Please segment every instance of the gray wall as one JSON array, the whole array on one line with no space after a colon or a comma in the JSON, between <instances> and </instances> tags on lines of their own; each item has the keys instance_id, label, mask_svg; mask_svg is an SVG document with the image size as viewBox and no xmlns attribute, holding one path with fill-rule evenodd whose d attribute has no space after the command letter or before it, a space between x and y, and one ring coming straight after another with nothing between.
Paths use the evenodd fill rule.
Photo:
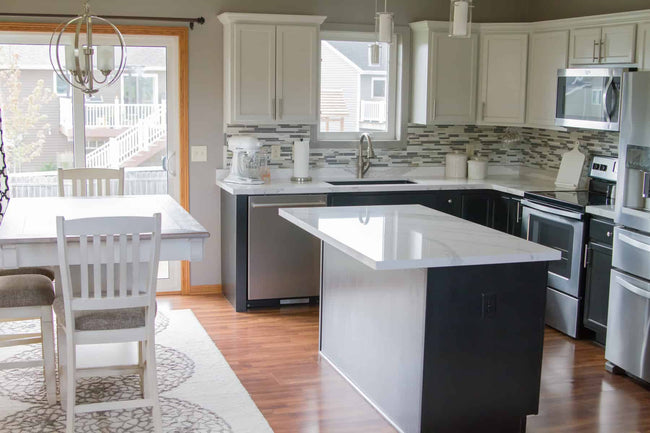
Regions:
<instances>
[{"instance_id":1,"label":"gray wall","mask_svg":"<svg viewBox=\"0 0 650 433\"><path fill-rule=\"evenodd\" d=\"M594 15L622 12L646 9L650 8L650 0L528 0L528 21L537 21Z\"/></svg>"},{"instance_id":2,"label":"gray wall","mask_svg":"<svg viewBox=\"0 0 650 433\"><path fill-rule=\"evenodd\" d=\"M212 238L207 242L205 261L192 265L191 285L220 283L219 248L220 225L219 220L219 196L214 182L215 168L222 167L223 126L222 109L222 61L223 53L222 29L216 17L218 13L226 11L245 12L307 14L319 14L328 16L328 22L370 24L374 8L373 0L153 0L113 0L91 3L92 11L98 15L130 15L184 17L205 16L206 24L190 32L189 46L190 88L190 145L208 145L208 163L190 163L190 211L210 231ZM613 4L617 7L638 8L650 7L649 1L637 0L543 0L478 0L474 13L474 21L481 22L527 21L530 8L534 12L529 15L538 20L545 13L570 15L576 12L583 15L613 11L602 9ZM388 9L396 13L396 23L401 24L424 19L447 20L449 12L449 0L390 0ZM80 6L79 0L1 0L0 12L47 13L78 13ZM7 21L16 21L20 18L2 18ZM124 21L123 24L139 24L133 21ZM161 24L153 22L141 22L140 24Z\"/></svg>"}]
</instances>

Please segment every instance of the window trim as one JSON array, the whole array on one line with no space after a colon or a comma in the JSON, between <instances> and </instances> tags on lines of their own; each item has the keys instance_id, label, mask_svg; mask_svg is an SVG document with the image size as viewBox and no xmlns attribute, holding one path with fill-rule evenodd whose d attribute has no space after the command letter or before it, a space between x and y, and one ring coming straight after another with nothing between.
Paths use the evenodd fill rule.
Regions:
<instances>
[{"instance_id":1,"label":"window trim","mask_svg":"<svg viewBox=\"0 0 650 433\"><path fill-rule=\"evenodd\" d=\"M371 135L375 141L388 141L397 139L397 132L396 103L397 91L397 38L394 34L393 41L389 46L389 54L388 65L386 101L388 109L387 116L387 128L386 132L381 131L377 132L371 132ZM361 31L327 31L321 31L320 42L331 40L334 41L343 41L366 42L370 44L376 40L376 36L374 32ZM319 140L326 141L356 140L360 136L361 132L326 132L320 131L320 111L319 113L319 121L316 126L316 132ZM357 105L360 105L361 98L360 95L360 81L363 75L359 75L359 82L357 96ZM320 88L320 72L319 74L319 90Z\"/></svg>"},{"instance_id":2,"label":"window trim","mask_svg":"<svg viewBox=\"0 0 650 433\"><path fill-rule=\"evenodd\" d=\"M60 97L70 98L71 96L71 89L68 83L66 81L65 83L66 87L66 91L61 93L58 90L58 83L61 79L57 74L55 71L52 71L53 78L53 82L52 86L54 94Z\"/></svg>"},{"instance_id":3,"label":"window trim","mask_svg":"<svg viewBox=\"0 0 650 433\"><path fill-rule=\"evenodd\" d=\"M387 140L375 139L374 143L376 148L385 149L405 149L407 145L407 134L409 107L410 71L410 47L411 39L410 26L395 26L394 33L396 47L394 51L397 57L396 67L397 77L395 113L395 131L396 135L395 139ZM354 147L358 142L359 133L354 139L325 139L318 136L319 123L311 128L311 140L314 148L347 149ZM323 33L355 33L364 32L374 34L374 25L360 25L325 23L321 27L321 40ZM320 90L320 72L318 76L319 81L318 85Z\"/></svg>"}]
</instances>

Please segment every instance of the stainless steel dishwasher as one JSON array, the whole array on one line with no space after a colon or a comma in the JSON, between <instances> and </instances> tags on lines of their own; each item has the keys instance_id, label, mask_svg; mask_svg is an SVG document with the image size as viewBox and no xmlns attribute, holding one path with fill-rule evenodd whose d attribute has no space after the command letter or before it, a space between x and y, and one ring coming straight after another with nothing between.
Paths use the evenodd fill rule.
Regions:
<instances>
[{"instance_id":1,"label":"stainless steel dishwasher","mask_svg":"<svg viewBox=\"0 0 650 433\"><path fill-rule=\"evenodd\" d=\"M306 207L327 206L327 195L275 195L250 197L248 205L248 300L280 299L282 303L294 303L304 298L306 303L310 297L318 296L320 288L320 241L279 216L278 209L284 207Z\"/></svg>"}]
</instances>

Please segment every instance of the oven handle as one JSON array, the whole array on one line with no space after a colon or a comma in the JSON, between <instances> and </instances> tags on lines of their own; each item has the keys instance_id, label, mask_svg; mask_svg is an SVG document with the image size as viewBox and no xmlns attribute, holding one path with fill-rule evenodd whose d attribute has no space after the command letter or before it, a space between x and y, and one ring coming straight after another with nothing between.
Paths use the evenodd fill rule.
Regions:
<instances>
[{"instance_id":1,"label":"oven handle","mask_svg":"<svg viewBox=\"0 0 650 433\"><path fill-rule=\"evenodd\" d=\"M543 212L564 217L569 218L576 220L582 220L583 216L581 213L564 210L553 207L546 206L535 203L525 199L521 199L521 205Z\"/></svg>"}]
</instances>

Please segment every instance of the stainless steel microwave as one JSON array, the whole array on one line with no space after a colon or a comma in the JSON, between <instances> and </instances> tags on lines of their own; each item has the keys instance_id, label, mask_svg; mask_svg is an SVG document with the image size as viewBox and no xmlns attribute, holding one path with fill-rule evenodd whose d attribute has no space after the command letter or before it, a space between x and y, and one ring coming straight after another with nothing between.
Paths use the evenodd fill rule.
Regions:
<instances>
[{"instance_id":1,"label":"stainless steel microwave","mask_svg":"<svg viewBox=\"0 0 650 433\"><path fill-rule=\"evenodd\" d=\"M585 68L583 69L559 69L557 77L557 91L555 125L561 126L614 131L619 131L620 127L621 88L623 72L627 69L617 68Z\"/></svg>"}]
</instances>

